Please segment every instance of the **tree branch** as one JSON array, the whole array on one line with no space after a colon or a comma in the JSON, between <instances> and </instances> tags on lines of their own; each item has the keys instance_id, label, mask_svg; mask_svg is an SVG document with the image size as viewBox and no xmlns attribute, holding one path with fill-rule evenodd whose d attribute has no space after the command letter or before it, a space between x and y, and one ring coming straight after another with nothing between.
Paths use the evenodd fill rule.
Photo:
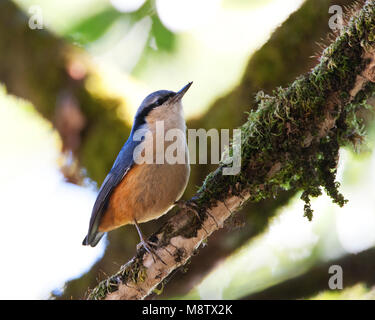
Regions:
<instances>
[{"instance_id":1,"label":"tree branch","mask_svg":"<svg viewBox=\"0 0 375 320\"><path fill-rule=\"evenodd\" d=\"M356 143L361 139L360 123L354 115L358 107L362 106L374 90L374 75L375 5L373 1L367 1L363 8L350 20L349 24L329 47L324 50L319 63L311 72L297 79L286 89L278 88L271 97L259 92L257 96L258 110L249 114L249 120L241 127L242 135L241 147L242 165L241 173L236 176L223 175L224 163L207 177L203 185L191 201L195 206L200 218L188 207L182 209L168 220L166 224L149 239L158 244L157 253L165 263L158 260L154 262L150 254L141 249L137 251L136 256L120 269L118 273L103 281L89 294L89 299L143 299L153 291L172 271L186 263L210 234L221 227L226 219L243 205L245 201L256 201L276 196L281 189L304 189L302 198L305 202L305 214L311 219L310 197L320 195L322 186L333 201L342 206L346 202L338 190L338 185L335 180L339 146L349 142Z\"/></svg>"},{"instance_id":2,"label":"tree branch","mask_svg":"<svg viewBox=\"0 0 375 320\"><path fill-rule=\"evenodd\" d=\"M375 278L374 274L375 264L375 249L372 248L356 254L350 254L333 261L321 264L312 268L304 274L276 285L257 293L250 295L245 299L266 300L289 299L295 299L308 298L328 289L328 280L333 275L328 273L330 266L335 265L341 266L343 273L343 288L346 289L358 283L364 283L369 287L375 286Z\"/></svg>"}]
</instances>

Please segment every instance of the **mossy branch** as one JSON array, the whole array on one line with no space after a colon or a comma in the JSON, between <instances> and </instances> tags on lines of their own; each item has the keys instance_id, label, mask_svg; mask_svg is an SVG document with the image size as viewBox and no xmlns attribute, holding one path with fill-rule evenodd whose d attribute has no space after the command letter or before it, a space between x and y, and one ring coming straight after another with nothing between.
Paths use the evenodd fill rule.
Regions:
<instances>
[{"instance_id":1,"label":"mossy branch","mask_svg":"<svg viewBox=\"0 0 375 320\"><path fill-rule=\"evenodd\" d=\"M118 273L103 281L89 294L88 299L143 299L160 285L173 270L185 264L194 254L201 244L247 201L255 201L276 196L280 190L293 188L303 190L302 198L305 202L305 215L311 220L312 214L309 197L321 195L321 187L341 207L346 201L338 190L338 184L335 179L339 147L349 143L355 144L361 141L363 134L361 122L355 115L358 108L362 107L375 90L375 2L367 1L361 10L355 13L346 26L332 44L323 51L319 64L308 73L298 78L288 88L278 88L271 97L260 92L256 98L258 106L256 111L250 113L248 121L241 127L242 135L241 145L242 165L240 174L235 176L223 175L224 163L208 176L202 186L186 208L183 208L168 220L162 228L149 239L158 244L157 253L163 260L154 262L150 254L141 249L137 251L136 256L120 269Z\"/></svg>"}]
</instances>

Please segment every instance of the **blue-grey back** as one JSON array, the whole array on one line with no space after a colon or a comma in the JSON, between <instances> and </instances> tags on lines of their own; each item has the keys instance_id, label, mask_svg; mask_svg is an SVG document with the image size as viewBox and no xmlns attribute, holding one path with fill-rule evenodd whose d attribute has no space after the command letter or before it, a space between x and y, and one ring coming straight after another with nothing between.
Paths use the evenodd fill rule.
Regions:
<instances>
[{"instance_id":1,"label":"blue-grey back","mask_svg":"<svg viewBox=\"0 0 375 320\"><path fill-rule=\"evenodd\" d=\"M94 239L98 229L102 215L104 214L107 209L110 200L111 194L134 164L133 153L135 147L142 141L134 141L133 138L133 131L120 151L116 159L112 168L104 180L100 189L92 211L87 238L87 242L90 243Z\"/></svg>"},{"instance_id":2,"label":"blue-grey back","mask_svg":"<svg viewBox=\"0 0 375 320\"><path fill-rule=\"evenodd\" d=\"M175 92L166 90L159 90L148 95L143 101L137 111L130 136L120 151L114 163L112 168L102 184L93 208L89 226L88 234L84 241L86 245L95 241L102 216L106 211L110 201L110 198L113 192L134 164L133 152L136 146L143 141L134 141L133 137L136 131L145 125L145 119L148 113L156 107L161 105L171 97L175 95Z\"/></svg>"}]
</instances>

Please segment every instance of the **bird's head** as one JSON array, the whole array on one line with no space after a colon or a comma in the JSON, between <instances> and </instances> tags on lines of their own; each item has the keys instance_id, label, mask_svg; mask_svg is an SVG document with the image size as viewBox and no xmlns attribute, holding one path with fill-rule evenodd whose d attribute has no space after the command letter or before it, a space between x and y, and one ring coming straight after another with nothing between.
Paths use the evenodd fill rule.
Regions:
<instances>
[{"instance_id":1,"label":"bird's head","mask_svg":"<svg viewBox=\"0 0 375 320\"><path fill-rule=\"evenodd\" d=\"M143 101L138 109L136 114L135 119L133 126L133 130L136 130L144 124L148 122L161 121L169 119L172 115L178 113L182 113L182 105L181 101L183 96L188 90L192 84L192 82L190 82L181 89L180 91L176 92L165 90L160 90L152 93L147 96Z\"/></svg>"}]
</instances>

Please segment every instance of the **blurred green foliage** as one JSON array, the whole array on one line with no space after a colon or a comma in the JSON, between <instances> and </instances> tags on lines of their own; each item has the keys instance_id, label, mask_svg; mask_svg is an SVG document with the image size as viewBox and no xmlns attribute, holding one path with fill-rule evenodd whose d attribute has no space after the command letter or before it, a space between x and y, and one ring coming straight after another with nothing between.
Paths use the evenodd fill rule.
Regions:
<instances>
[{"instance_id":1,"label":"blurred green foliage","mask_svg":"<svg viewBox=\"0 0 375 320\"><path fill-rule=\"evenodd\" d=\"M125 15L111 7L108 7L102 11L98 12L79 22L68 29L64 33L67 39L75 43L83 46L96 40L97 40L106 33L110 27L116 20L121 18Z\"/></svg>"},{"instance_id":2,"label":"blurred green foliage","mask_svg":"<svg viewBox=\"0 0 375 320\"><path fill-rule=\"evenodd\" d=\"M128 30L137 22L146 17L151 17L152 21L152 25L149 37L154 37L158 49L169 51L173 49L175 40L175 35L162 24L158 16L154 1L148 0L137 10L133 12L121 12L117 10L112 6L107 7L98 12L96 12L73 25L68 29L64 31L63 35L69 40L83 46L87 45L101 38L109 29L113 25L120 20L128 22ZM124 34L127 32L124 29Z\"/></svg>"}]
</instances>

